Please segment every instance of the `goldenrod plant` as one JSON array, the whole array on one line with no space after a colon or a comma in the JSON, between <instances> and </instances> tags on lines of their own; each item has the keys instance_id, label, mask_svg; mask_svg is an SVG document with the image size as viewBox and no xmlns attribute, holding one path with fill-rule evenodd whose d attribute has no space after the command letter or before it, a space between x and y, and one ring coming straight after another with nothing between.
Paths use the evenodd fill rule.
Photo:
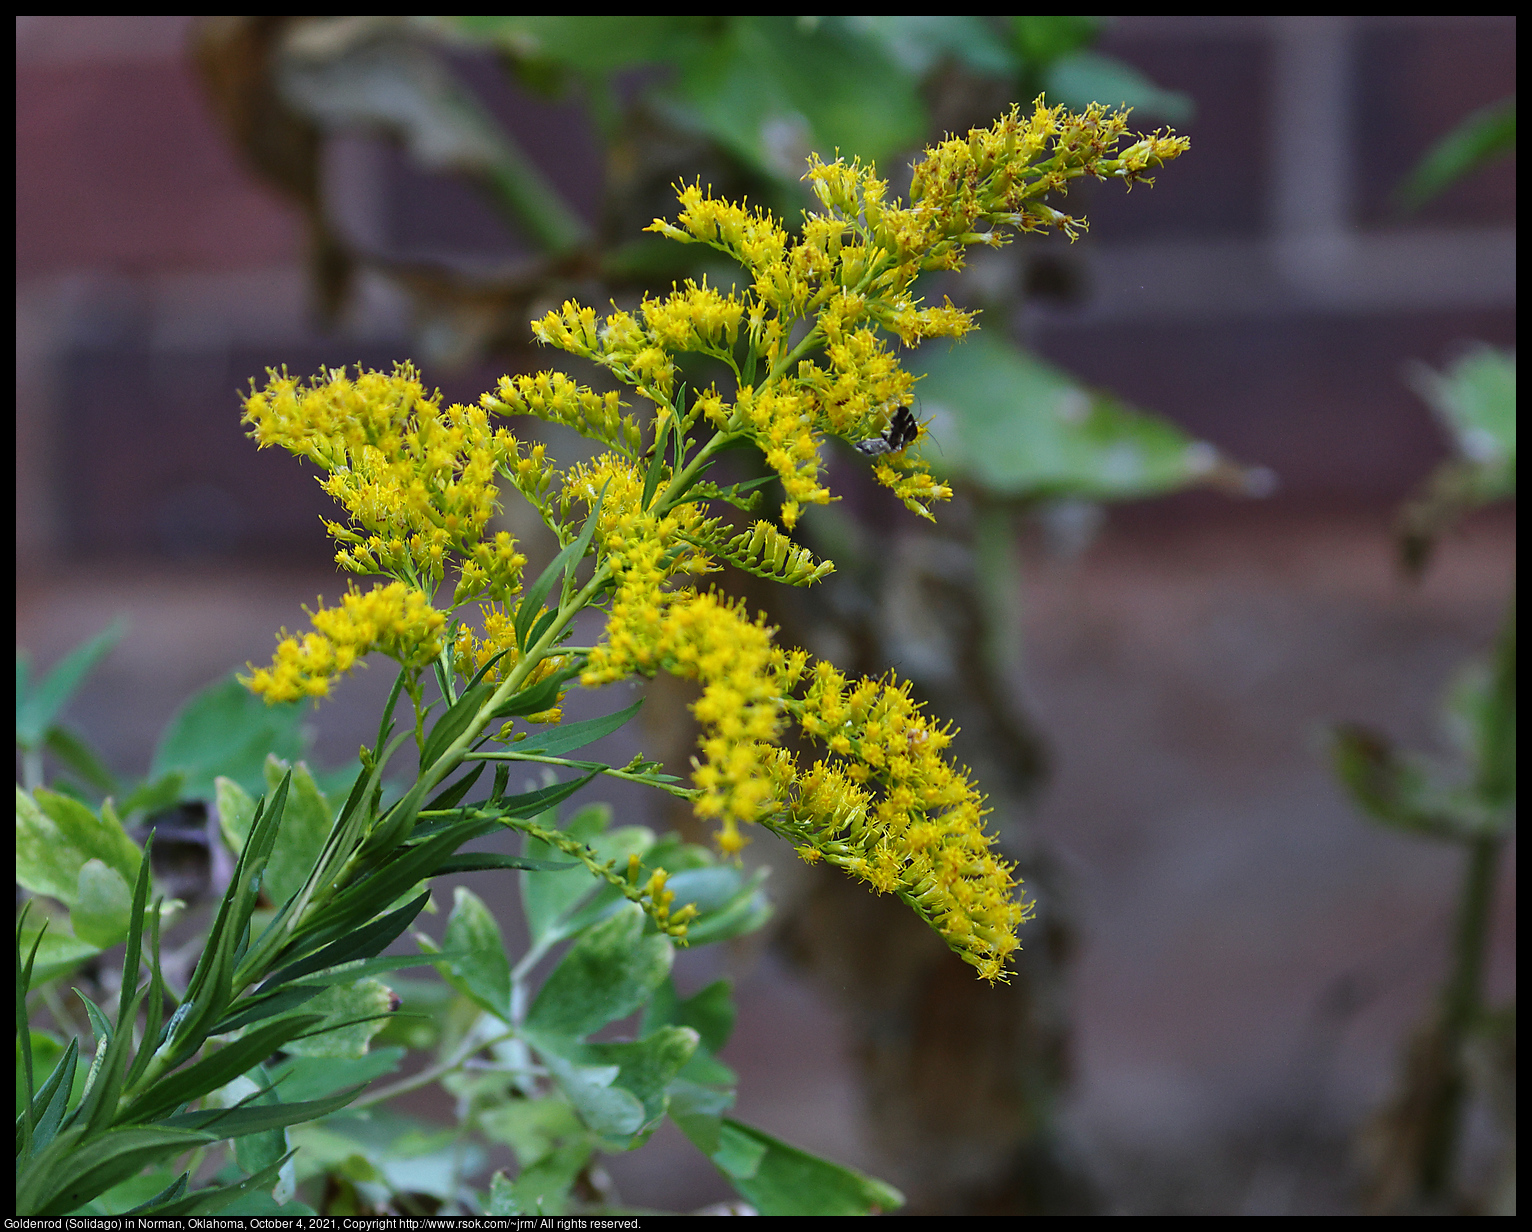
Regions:
<instances>
[{"instance_id":1,"label":"goldenrod plant","mask_svg":"<svg viewBox=\"0 0 1532 1232\"><path fill-rule=\"evenodd\" d=\"M343 515L327 524L342 570L379 580L323 607L240 682L274 709L324 697L369 655L393 659L399 670L377 733L343 799L331 800L305 767L268 759L260 781L214 778L219 827L238 859L195 966L180 988L163 978L148 856L135 854L109 799L98 810L63 792L18 788L18 831L39 851L50 833L79 837L74 873L20 880L37 894L82 900L101 834L111 835L113 903L132 885L114 938L127 941L115 1022L90 1005L98 1048L82 1093L73 1095L74 1046L37 1082L25 1009L17 1013L24 1078L19 1120L19 1210L38 1215L85 1210L132 1182L138 1212L194 1214L266 1199L288 1203L309 1165L291 1156L287 1128L439 1080L456 1085L464 1125L513 1147L522 1172L475 1192L461 1151L432 1210L553 1213L618 1205L591 1177L594 1152L635 1148L668 1114L760 1213L851 1213L898 1205L889 1186L809 1156L726 1117L732 1076L714 1057L733 1017L724 987L681 1000L668 979L673 946L732 937L764 920L764 898L734 860L757 829L905 904L985 981L1002 981L1031 907L985 826L984 795L949 755L954 733L892 676L856 679L775 639L772 627L703 581L725 564L772 581L808 587L834 569L790 538L805 507L830 503L822 451L832 435L861 447L878 482L924 519L952 492L924 466L913 386L896 348L970 332L974 313L921 300L915 280L1022 232L1084 228L1055 203L1083 175L1134 183L1188 147L1175 135L1129 136L1125 111L1049 107L1042 101L929 148L915 166L908 205L860 161L811 159L806 179L818 203L795 236L771 213L682 184L678 217L649 228L676 242L709 246L744 269L729 291L699 280L604 315L570 300L532 325L539 340L603 368L632 402L554 372L504 378L475 405L444 405L407 362L388 372L332 368L307 381L276 371L244 403L251 436L315 464ZM686 780L639 756L622 766L571 756L632 718L637 704L601 718L563 722L566 692L664 672L698 682L699 744ZM386 1071L368 1044L390 1026L396 999L377 974L430 962L463 1008L435 1033L436 1063L358 1100L364 1082ZM441 950L422 938L423 956L383 956L428 904L433 876L496 869L519 869L532 946L513 966L485 904L460 888ZM719 856L585 809L560 825L557 806L601 775L681 795L715 830ZM419 1200L351 1137L331 1131L297 1139L352 1187L334 1206L402 1209ZM733 525L728 510L756 511L760 483L719 483L709 469L732 444L756 445L781 488L780 521ZM561 550L533 581L518 543L491 521L512 488L539 514ZM560 423L595 442L600 453L565 466L512 431L522 415ZM18 924L18 1006L23 1008L45 933ZM524 836L521 855L460 851L470 841L509 829ZM709 358L728 378L689 388L680 365L689 354ZM591 1034L643 1008L639 1039L596 1043ZM234 1155L209 1189L202 1153L230 1139ZM591 609L605 615L594 645L573 645L577 617ZM546 785L511 794L512 768L547 773ZM407 744L413 765L397 795L384 782ZM564 942L564 956L534 994L532 969ZM469 801L487 765L495 767L488 797Z\"/></svg>"}]
</instances>

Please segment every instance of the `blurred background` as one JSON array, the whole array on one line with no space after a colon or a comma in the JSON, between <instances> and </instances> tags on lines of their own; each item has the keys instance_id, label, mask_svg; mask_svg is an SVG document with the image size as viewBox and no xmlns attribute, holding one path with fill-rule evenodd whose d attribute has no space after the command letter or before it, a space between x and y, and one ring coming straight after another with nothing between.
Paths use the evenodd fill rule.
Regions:
<instances>
[{"instance_id":1,"label":"blurred background","mask_svg":"<svg viewBox=\"0 0 1532 1232\"><path fill-rule=\"evenodd\" d=\"M18 17L17 639L43 667L123 614L129 629L69 715L121 774L142 774L159 730L186 694L271 649L274 631L341 590L318 519L326 504L309 472L243 438L238 393L268 368L413 361L452 399L473 399L502 373L562 364L533 350L523 322L570 293L599 304L684 275L632 241L682 176L753 193L795 218L801 153L830 144L879 159L894 181L921 143L1049 91L1139 100L1134 128L1172 124L1193 143L1152 189L1092 184L1067 206L1092 220L1085 238L1029 237L940 290L981 308L1006 354L931 356L920 408L961 494L944 540L853 488L844 513L807 531L864 563L820 603L771 612L800 642L864 672L898 668L966 729L956 754L974 764L1042 908L1011 992L949 988L945 966L911 966L857 938L881 928L760 840L750 859L771 864L779 917L770 937L730 954L742 1016L725 1058L741 1072L741 1118L901 1185L917 1210L1297 1214L1365 1209L1368 1128L1397 1085L1403 1051L1445 977L1463 854L1369 825L1331 774L1327 727L1358 720L1413 748L1441 749L1440 700L1461 664L1493 643L1513 586L1514 526L1504 502L1457 523L1417 580L1400 568L1395 515L1455 446L1409 374L1458 362L1477 343L1514 347L1514 156L1483 167L1412 213L1394 195L1424 152L1471 113L1514 94L1514 18L1126 18L1060 35L1018 25L1002 48L903 28L803 23L739 33L722 68L663 49L636 66L560 29L486 25L445 36L405 26L163 17ZM760 65L801 37L809 70L827 42L909 91L882 107L886 132L824 118ZM629 1200L685 1209L727 1193L701 1157L660 1140L611 1169ZM390 682L379 670L350 680L313 716L321 765L351 757ZM1022 391L1078 396L1098 441L1032 436L998 411ZM1514 847L1494 894L1485 993L1492 1004L1514 996ZM1488 1107L1474 1103L1465 1122L1464 1192L1491 1192L1505 1141ZM674 757L689 746L676 698L655 695L638 741ZM1075 460L1047 475L1003 458L1019 438ZM674 825L647 800L601 792L636 820ZM1112 471L1130 444L1141 467L1128 482ZM996 695L964 701L977 669Z\"/></svg>"}]
</instances>

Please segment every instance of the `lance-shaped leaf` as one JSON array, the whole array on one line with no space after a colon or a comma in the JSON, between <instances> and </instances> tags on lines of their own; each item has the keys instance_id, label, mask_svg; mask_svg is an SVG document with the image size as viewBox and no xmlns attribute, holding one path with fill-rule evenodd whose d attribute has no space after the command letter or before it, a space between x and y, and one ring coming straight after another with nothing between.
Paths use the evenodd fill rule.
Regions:
<instances>
[{"instance_id":1,"label":"lance-shaped leaf","mask_svg":"<svg viewBox=\"0 0 1532 1232\"><path fill-rule=\"evenodd\" d=\"M526 1021L529 1028L556 1036L579 1038L627 1015L640 1006L669 973L674 951L666 937L655 935L644 936L644 914L636 904L625 904L606 920L588 929L573 945L537 995Z\"/></svg>"}]
</instances>

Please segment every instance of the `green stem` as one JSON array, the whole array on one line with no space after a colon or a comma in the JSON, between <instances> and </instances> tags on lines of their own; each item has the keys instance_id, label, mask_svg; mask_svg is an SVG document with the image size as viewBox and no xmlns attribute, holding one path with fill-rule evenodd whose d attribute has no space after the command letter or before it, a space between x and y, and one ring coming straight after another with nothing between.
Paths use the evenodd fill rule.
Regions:
<instances>
[{"instance_id":1,"label":"green stem","mask_svg":"<svg viewBox=\"0 0 1532 1232\"><path fill-rule=\"evenodd\" d=\"M474 1053L508 1039L514 1038L514 1033L509 1031L485 1040L478 1039L475 1030L470 1030L469 1035L451 1057L421 1071L415 1075L363 1096L347 1107L351 1111L363 1109L430 1084L461 1067Z\"/></svg>"},{"instance_id":2,"label":"green stem","mask_svg":"<svg viewBox=\"0 0 1532 1232\"><path fill-rule=\"evenodd\" d=\"M1482 1014L1483 980L1501 839L1497 836L1479 838L1470 843L1454 936L1453 967L1442 995L1439 1046L1442 1051L1444 1079L1430 1110L1424 1134L1419 1176L1421 1194L1430 1198L1447 1192L1459 1143L1466 1085L1462 1067L1463 1048Z\"/></svg>"},{"instance_id":3,"label":"green stem","mask_svg":"<svg viewBox=\"0 0 1532 1232\"><path fill-rule=\"evenodd\" d=\"M503 752L476 752L465 755L464 761L516 761L533 762L584 770L601 769L602 773L620 779L660 788L680 797L690 799L696 795L695 790L656 782L649 776L633 773L597 763L586 762L533 753L520 754L511 749Z\"/></svg>"}]
</instances>

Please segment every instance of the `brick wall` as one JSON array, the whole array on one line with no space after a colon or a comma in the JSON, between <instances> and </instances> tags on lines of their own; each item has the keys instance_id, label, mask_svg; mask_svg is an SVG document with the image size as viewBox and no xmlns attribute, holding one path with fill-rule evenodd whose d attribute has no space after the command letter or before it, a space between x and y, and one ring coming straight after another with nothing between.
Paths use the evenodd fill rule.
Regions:
<instances>
[{"instance_id":1,"label":"brick wall","mask_svg":"<svg viewBox=\"0 0 1532 1232\"><path fill-rule=\"evenodd\" d=\"M1393 501L1426 470L1443 447L1433 423L1398 377L1410 358L1440 364L1470 338L1508 345L1514 338L1514 165L1490 168L1408 221L1390 215L1387 195L1421 150L1469 111L1514 91L1513 18L1219 18L1124 18L1103 47L1196 101L1192 152L1149 192L1096 191L1091 236L1073 248L1044 239L1036 249L1070 265L1085 294L1069 304L1038 300L1021 326L1032 344L1088 379L1176 420L1242 459L1274 467L1283 483L1278 502ZM18 17L18 548L27 563L102 557L321 557L319 492L284 459L253 455L234 421L234 391L270 363L302 370L349 360L384 362L411 352L401 305L376 285L343 331L326 337L311 326L302 264L303 230L294 210L247 174L212 122L184 53L190 17ZM514 252L515 239L467 187L407 170L398 156L341 141L331 156L348 187L335 206L397 249L431 242L464 255ZM576 200L595 199L594 144L578 113L517 95L486 65L478 76L526 146ZM484 374L426 373L452 392L472 393Z\"/></svg>"}]
</instances>

